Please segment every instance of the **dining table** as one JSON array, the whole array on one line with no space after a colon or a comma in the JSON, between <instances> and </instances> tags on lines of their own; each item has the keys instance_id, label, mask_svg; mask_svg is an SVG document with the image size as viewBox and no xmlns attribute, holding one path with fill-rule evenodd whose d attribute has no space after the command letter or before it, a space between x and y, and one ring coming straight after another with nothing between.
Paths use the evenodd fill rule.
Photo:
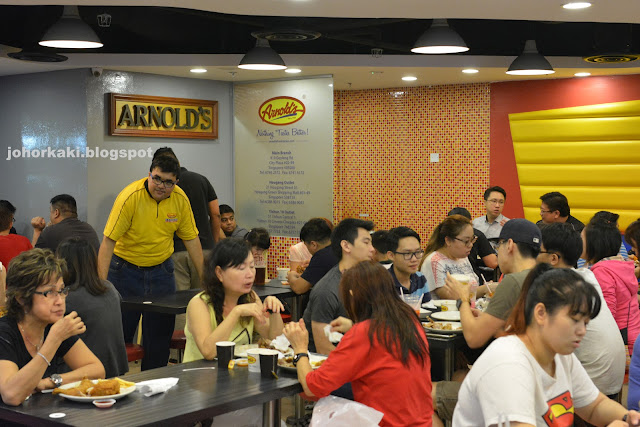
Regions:
<instances>
[{"instance_id":1,"label":"dining table","mask_svg":"<svg viewBox=\"0 0 640 427\"><path fill-rule=\"evenodd\" d=\"M4 424L1 420L29 426L59 426L63 425L80 426L98 425L103 426L187 426L213 417L253 406L262 405L263 413L263 426L280 426L280 399L302 392L302 388L295 375L281 375L277 378L262 378L260 373L248 372L248 367L218 370L216 361L199 360L154 369L126 376L127 381L137 382L165 378L178 378L177 384L164 392L148 397L137 390L121 398L111 407L106 409L99 409L90 402L77 402L49 393L36 393L20 405L11 407L0 402L0 425Z\"/></svg>"}]
</instances>

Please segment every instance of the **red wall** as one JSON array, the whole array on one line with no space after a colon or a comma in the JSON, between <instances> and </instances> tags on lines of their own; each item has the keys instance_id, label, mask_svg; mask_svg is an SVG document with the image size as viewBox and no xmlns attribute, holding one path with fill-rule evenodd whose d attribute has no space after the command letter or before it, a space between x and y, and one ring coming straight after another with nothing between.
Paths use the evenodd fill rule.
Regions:
<instances>
[{"instance_id":1,"label":"red wall","mask_svg":"<svg viewBox=\"0 0 640 427\"><path fill-rule=\"evenodd\" d=\"M634 100L640 99L640 75L593 77L552 80L495 83L491 85L490 185L501 185L507 192L508 197L503 214L511 218L524 217L514 154L509 125L508 114L514 113L571 107Z\"/></svg>"}]
</instances>

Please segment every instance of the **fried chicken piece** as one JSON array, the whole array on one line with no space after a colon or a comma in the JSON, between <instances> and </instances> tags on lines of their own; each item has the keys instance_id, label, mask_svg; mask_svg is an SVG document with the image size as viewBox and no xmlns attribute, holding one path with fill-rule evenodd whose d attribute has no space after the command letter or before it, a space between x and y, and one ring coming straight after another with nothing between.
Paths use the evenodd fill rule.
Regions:
<instances>
[{"instance_id":1,"label":"fried chicken piece","mask_svg":"<svg viewBox=\"0 0 640 427\"><path fill-rule=\"evenodd\" d=\"M112 395L120 393L120 382L114 379L109 380L103 380L93 385L93 388L89 390L89 395L93 397L98 396L105 396Z\"/></svg>"},{"instance_id":2,"label":"fried chicken piece","mask_svg":"<svg viewBox=\"0 0 640 427\"><path fill-rule=\"evenodd\" d=\"M72 388L66 389L56 388L53 390L53 394L64 394L72 396L86 396L88 389L94 386L93 382L85 377L78 386Z\"/></svg>"}]
</instances>

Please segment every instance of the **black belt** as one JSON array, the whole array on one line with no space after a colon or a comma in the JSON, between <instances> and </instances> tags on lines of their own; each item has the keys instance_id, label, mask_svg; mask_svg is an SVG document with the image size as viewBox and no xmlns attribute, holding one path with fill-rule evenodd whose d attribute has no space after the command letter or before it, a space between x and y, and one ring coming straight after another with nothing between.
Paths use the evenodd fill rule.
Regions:
<instances>
[{"instance_id":1,"label":"black belt","mask_svg":"<svg viewBox=\"0 0 640 427\"><path fill-rule=\"evenodd\" d=\"M122 258L114 254L113 257L117 258L117 259L122 261L125 265L141 270L151 270L161 266L162 264L163 263L157 264L159 265L145 267L143 266L139 266L129 262Z\"/></svg>"}]
</instances>

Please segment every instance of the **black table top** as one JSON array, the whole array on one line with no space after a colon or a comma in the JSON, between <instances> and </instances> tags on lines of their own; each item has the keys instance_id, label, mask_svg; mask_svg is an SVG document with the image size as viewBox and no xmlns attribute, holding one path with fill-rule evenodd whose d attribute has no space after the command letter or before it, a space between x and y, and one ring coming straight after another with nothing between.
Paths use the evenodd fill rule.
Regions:
<instances>
[{"instance_id":1,"label":"black table top","mask_svg":"<svg viewBox=\"0 0 640 427\"><path fill-rule=\"evenodd\" d=\"M121 305L122 310L133 310L171 314L181 314L185 313L189 302L197 293L201 292L200 288L189 290L177 291L176 293L162 296L149 296L131 297L123 298ZM274 287L270 286L254 285L253 289L260 298L263 299L270 295L287 298L295 295L291 289L287 286Z\"/></svg>"},{"instance_id":2,"label":"black table top","mask_svg":"<svg viewBox=\"0 0 640 427\"><path fill-rule=\"evenodd\" d=\"M99 409L89 402L84 403L69 401L59 396L38 393L33 395L21 405L16 407L7 406L0 402L0 420L9 420L27 425L68 425L87 426L94 425L117 426L172 425L191 425L198 421L240 409L257 405L301 392L302 388L295 376L281 374L279 379L262 379L259 373L249 373L247 368L237 368L232 371L213 369L182 371L189 368L217 366L217 362L200 360L184 364L174 365L147 371L124 377L128 380L136 382L157 378L174 377L179 378L178 384L166 392L150 397L145 397L136 391L118 400L113 407L106 409ZM66 413L65 417L56 419L48 417L52 413Z\"/></svg>"}]
</instances>

